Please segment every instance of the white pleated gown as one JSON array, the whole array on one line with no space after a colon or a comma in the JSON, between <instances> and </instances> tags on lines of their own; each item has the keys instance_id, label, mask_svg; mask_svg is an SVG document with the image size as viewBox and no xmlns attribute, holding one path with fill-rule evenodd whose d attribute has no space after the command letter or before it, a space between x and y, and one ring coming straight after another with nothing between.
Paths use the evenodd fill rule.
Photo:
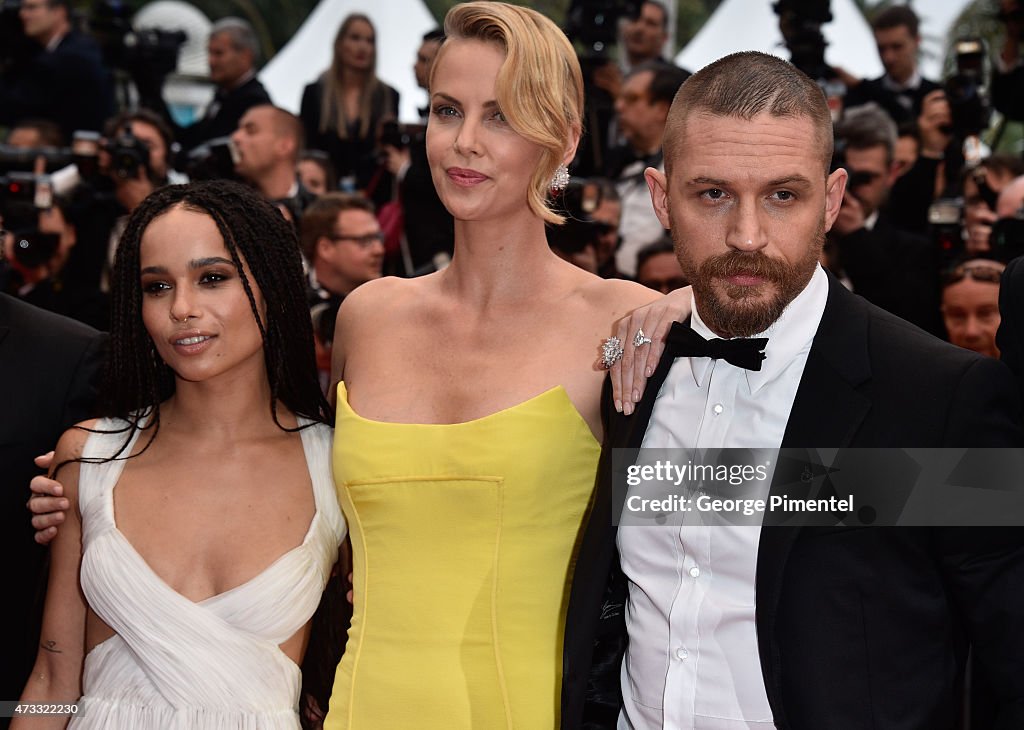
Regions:
<instances>
[{"instance_id":1,"label":"white pleated gown","mask_svg":"<svg viewBox=\"0 0 1024 730\"><path fill-rule=\"evenodd\" d=\"M264 571L242 585L197 603L179 594L157 576L116 527L113 506L113 489L125 464L123 460L81 466L79 498L83 522L81 584L89 605L117 634L93 648L85 659L81 709L68 726L77 730L97 728L143 730L293 730L299 727L298 704L301 683L300 668L278 648L310 619L317 606L346 529L334 490L330 465L331 428L319 424L300 431L314 492L316 511L302 544L283 554ZM87 457L109 457L118 451L126 438L125 433L89 435L83 455ZM97 428L107 430L125 427L124 421L102 421Z\"/></svg>"}]
</instances>

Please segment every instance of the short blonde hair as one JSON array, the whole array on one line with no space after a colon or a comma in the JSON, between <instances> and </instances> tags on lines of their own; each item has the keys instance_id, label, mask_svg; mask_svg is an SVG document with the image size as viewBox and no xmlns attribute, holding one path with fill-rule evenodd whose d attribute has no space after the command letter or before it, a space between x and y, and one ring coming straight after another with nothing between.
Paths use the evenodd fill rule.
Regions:
<instances>
[{"instance_id":1,"label":"short blonde hair","mask_svg":"<svg viewBox=\"0 0 1024 730\"><path fill-rule=\"evenodd\" d=\"M465 3L454 6L446 15L444 26L446 39L478 40L500 46L506 57L496 80L496 100L509 125L522 137L542 147L544 151L527 193L527 201L532 211L548 223L561 223L564 219L549 208L547 201L552 178L565 155L571 139L582 132L583 78L575 51L563 32L550 20L534 10L504 3L487 1ZM435 62L431 74L439 65Z\"/></svg>"}]
</instances>

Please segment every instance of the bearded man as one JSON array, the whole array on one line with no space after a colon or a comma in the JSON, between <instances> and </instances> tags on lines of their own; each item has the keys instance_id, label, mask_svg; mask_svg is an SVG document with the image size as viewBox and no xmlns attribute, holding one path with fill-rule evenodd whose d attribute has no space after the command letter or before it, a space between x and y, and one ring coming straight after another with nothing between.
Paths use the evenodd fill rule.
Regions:
<instances>
[{"instance_id":1,"label":"bearded man","mask_svg":"<svg viewBox=\"0 0 1024 730\"><path fill-rule=\"evenodd\" d=\"M740 449L1020 446L1021 440L1015 384L1005 365L944 343L847 291L818 264L824 237L840 213L847 171L828 172L833 143L829 110L819 86L787 63L765 54L745 52L721 59L689 78L673 101L664 138L665 171L646 170L655 210L672 237L682 270L694 288L691 320L671 325L666 348L631 417L610 408L596 498L576 567L566 626L562 728L859 730L867 727L942 730L958 727L960 690L968 648L993 691L1000 727L1024 727L1024 674L1017 670L1024 645L1024 540L1019 529L930 528L754 525L612 527L612 448ZM652 346L638 332L637 347Z\"/></svg>"}]
</instances>

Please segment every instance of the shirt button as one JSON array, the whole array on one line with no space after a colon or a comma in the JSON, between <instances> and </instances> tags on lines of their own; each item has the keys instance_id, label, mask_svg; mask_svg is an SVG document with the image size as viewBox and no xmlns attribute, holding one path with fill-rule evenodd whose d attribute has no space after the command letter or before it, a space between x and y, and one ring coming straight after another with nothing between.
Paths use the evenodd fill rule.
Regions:
<instances>
[{"instance_id":1,"label":"shirt button","mask_svg":"<svg viewBox=\"0 0 1024 730\"><path fill-rule=\"evenodd\" d=\"M720 404L715 404L712 409L713 413L716 415L720 415L724 410L724 409L723 405L719 403Z\"/></svg>"},{"instance_id":2,"label":"shirt button","mask_svg":"<svg viewBox=\"0 0 1024 730\"><path fill-rule=\"evenodd\" d=\"M689 575L693 578L698 578L701 573L700 569L697 565L689 569Z\"/></svg>"},{"instance_id":3,"label":"shirt button","mask_svg":"<svg viewBox=\"0 0 1024 730\"><path fill-rule=\"evenodd\" d=\"M680 660L684 660L688 658L688 651L684 648L680 648L676 650L676 657Z\"/></svg>"}]
</instances>

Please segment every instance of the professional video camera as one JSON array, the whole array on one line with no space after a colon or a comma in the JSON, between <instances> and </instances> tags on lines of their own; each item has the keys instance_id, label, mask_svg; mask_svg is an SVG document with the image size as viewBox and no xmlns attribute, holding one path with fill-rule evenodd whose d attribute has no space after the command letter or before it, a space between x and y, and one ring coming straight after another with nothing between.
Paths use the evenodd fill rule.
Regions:
<instances>
[{"instance_id":1,"label":"professional video camera","mask_svg":"<svg viewBox=\"0 0 1024 730\"><path fill-rule=\"evenodd\" d=\"M956 65L956 70L944 83L945 95L949 104L952 118L952 127L948 131L962 141L980 135L988 126L991 114L985 90L985 64L986 52L984 42L979 38L962 38L957 40L954 46Z\"/></svg>"},{"instance_id":2,"label":"professional video camera","mask_svg":"<svg viewBox=\"0 0 1024 730\"><path fill-rule=\"evenodd\" d=\"M611 48L617 43L619 21L624 18L635 19L640 13L641 0L572 0L566 16L565 34L573 42L583 47L582 59L608 59Z\"/></svg>"},{"instance_id":3,"label":"professional video camera","mask_svg":"<svg viewBox=\"0 0 1024 730\"><path fill-rule=\"evenodd\" d=\"M39 212L53 206L52 184L48 176L39 176L22 172L12 172L0 177L0 214L2 214L4 227L14 237L13 254L15 263L25 269L34 269L50 261L58 250L60 239L58 234L40 232L38 226Z\"/></svg>"},{"instance_id":4,"label":"professional video camera","mask_svg":"<svg viewBox=\"0 0 1024 730\"><path fill-rule=\"evenodd\" d=\"M123 70L133 77L144 75L150 78L163 79L176 69L180 50L189 36L183 31L152 28L135 30L132 26L129 17L130 8L119 0L98 0L91 17L90 26L100 45L106 63L113 68Z\"/></svg>"},{"instance_id":5,"label":"professional video camera","mask_svg":"<svg viewBox=\"0 0 1024 730\"><path fill-rule=\"evenodd\" d=\"M771 6L780 19L779 26L786 46L789 51L793 65L815 80L832 78L835 74L825 61L824 54L827 45L820 26L833 20L829 0L779 0Z\"/></svg>"}]
</instances>

